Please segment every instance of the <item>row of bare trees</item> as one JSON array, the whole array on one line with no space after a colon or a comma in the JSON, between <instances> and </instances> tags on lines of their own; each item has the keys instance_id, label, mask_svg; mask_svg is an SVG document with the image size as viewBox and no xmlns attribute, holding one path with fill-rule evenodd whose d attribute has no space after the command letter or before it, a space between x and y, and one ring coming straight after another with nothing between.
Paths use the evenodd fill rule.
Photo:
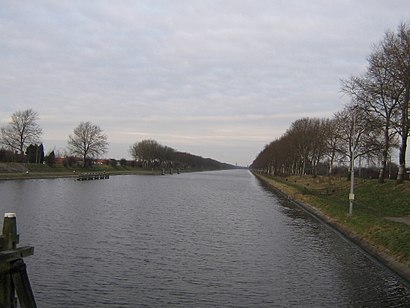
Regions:
<instances>
[{"instance_id":1,"label":"row of bare trees","mask_svg":"<svg viewBox=\"0 0 410 308\"><path fill-rule=\"evenodd\" d=\"M23 158L27 157L29 162L31 162L30 158L33 148L41 147L43 153L43 146L40 142L43 131L38 122L39 117L37 112L31 109L26 110L15 112L11 117L11 121L5 126L0 129L0 144L9 151L17 152ZM87 158L92 158L107 152L108 146L107 136L103 133L102 129L98 126L89 122L81 122L74 130L72 135L69 136L68 142L68 146L70 153L81 157L85 165ZM36 159L36 162L42 160ZM36 154L39 151L35 150ZM41 144L39 147L37 143Z\"/></svg>"},{"instance_id":2,"label":"row of bare trees","mask_svg":"<svg viewBox=\"0 0 410 308\"><path fill-rule=\"evenodd\" d=\"M409 25L401 24L396 32L386 32L384 38L379 44L375 46L368 60L369 63L367 71L361 76L355 76L344 82L342 90L350 96L355 106L377 122L374 124L381 127L383 140L381 173L385 173L387 160L390 149L396 145L396 138L399 139L399 163L398 182L402 182L405 169L405 161L407 146L407 141L409 134L409 112L410 90L410 30ZM384 179L384 174L380 174L380 178Z\"/></svg>"},{"instance_id":3,"label":"row of bare trees","mask_svg":"<svg viewBox=\"0 0 410 308\"><path fill-rule=\"evenodd\" d=\"M187 168L206 169L230 169L234 167L228 164L222 163L212 159L199 156L188 153L178 151L170 147L159 144L156 140L147 139L139 142L135 142L130 148L130 154L141 167L146 167L179 168L183 169Z\"/></svg>"},{"instance_id":4,"label":"row of bare trees","mask_svg":"<svg viewBox=\"0 0 410 308\"><path fill-rule=\"evenodd\" d=\"M54 151L50 152L45 158L43 144L36 145L41 142L42 129L37 122L39 117L35 111L29 109L24 111L17 111L12 115L10 123L6 126L1 128L0 133L0 144L7 149L0 149L0 158L14 155L14 153L18 153L21 161L41 163L45 160L50 166L55 158ZM143 140L133 144L130 149L130 153L134 159L135 163L143 167L169 167L184 168L221 169L233 168L233 166L219 162L215 160L177 151L172 148L160 144L154 140ZM69 154L74 156L66 156L65 162L69 165L73 164L77 161L76 157L80 157L85 167L90 166L92 160L107 152L108 148L108 144L107 137L99 126L88 122L82 122L73 130L73 134L69 135L67 143Z\"/></svg>"},{"instance_id":5,"label":"row of bare trees","mask_svg":"<svg viewBox=\"0 0 410 308\"><path fill-rule=\"evenodd\" d=\"M332 119L315 119L305 118L295 121L283 136L267 145L256 158L251 167L258 169L264 169L270 173L297 174L303 174L310 173L316 176L319 163L327 163L330 174L335 161L348 161L351 167L353 159L364 157L379 165L379 181L383 182L386 176L387 164L394 148L399 148L399 168L397 180L401 184L405 172L407 141L409 134L410 67L410 26L404 23L398 27L397 32L388 31L380 42L374 46L368 60L368 67L364 74L342 81L342 92L346 94L351 98L351 102L341 111L336 113Z\"/></svg>"}]
</instances>

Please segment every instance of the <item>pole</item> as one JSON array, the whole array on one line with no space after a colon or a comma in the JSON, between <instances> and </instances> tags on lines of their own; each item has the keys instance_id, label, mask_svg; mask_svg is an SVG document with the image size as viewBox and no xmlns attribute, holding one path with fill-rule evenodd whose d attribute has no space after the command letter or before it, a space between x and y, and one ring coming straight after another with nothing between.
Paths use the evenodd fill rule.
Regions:
<instances>
[{"instance_id":1,"label":"pole","mask_svg":"<svg viewBox=\"0 0 410 308\"><path fill-rule=\"evenodd\" d=\"M11 270L11 266L9 262L1 262L0 265L0 307L17 307L17 302L15 296L15 289L13 284L11 275L9 274ZM1 251L7 251L15 249L18 242L18 238L16 222L16 217L15 213L6 213L4 217L2 236L2 244Z\"/></svg>"},{"instance_id":2,"label":"pole","mask_svg":"<svg viewBox=\"0 0 410 308\"><path fill-rule=\"evenodd\" d=\"M349 197L349 215L351 215L353 214L353 210L354 196L355 198L354 191L354 156L352 157L351 170L351 181Z\"/></svg>"},{"instance_id":3,"label":"pole","mask_svg":"<svg viewBox=\"0 0 410 308\"><path fill-rule=\"evenodd\" d=\"M33 254L34 248L29 246L17 248L17 244L19 243L19 236L17 233L16 217L15 213L5 213L2 234L0 237L0 307L14 308L18 307L17 303L16 292L19 300L20 307L25 308L36 308L36 304L27 273L26 266L22 258Z\"/></svg>"},{"instance_id":4,"label":"pole","mask_svg":"<svg viewBox=\"0 0 410 308\"><path fill-rule=\"evenodd\" d=\"M349 197L349 215L353 215L353 205L355 196L354 193L354 170L355 150L355 132L356 112L354 107L353 114L353 119L352 136L351 147L352 145L351 154L351 177L350 181L351 181Z\"/></svg>"}]
</instances>

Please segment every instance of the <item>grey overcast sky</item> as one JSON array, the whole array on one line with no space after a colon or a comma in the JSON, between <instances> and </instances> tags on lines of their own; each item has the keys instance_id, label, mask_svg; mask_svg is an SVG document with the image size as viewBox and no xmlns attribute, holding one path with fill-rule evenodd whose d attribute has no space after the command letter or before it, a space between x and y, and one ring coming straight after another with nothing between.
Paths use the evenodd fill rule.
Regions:
<instances>
[{"instance_id":1,"label":"grey overcast sky","mask_svg":"<svg viewBox=\"0 0 410 308\"><path fill-rule=\"evenodd\" d=\"M302 117L330 117L349 101L340 94L340 79L364 72L372 44L379 42L387 30L395 31L400 23L410 21L410 0L266 0L206 0L72 1L64 0L52 1L0 0L0 126L6 125L15 111L31 108L39 113L46 151L64 149L69 135L80 122L89 121L100 126L107 135L110 143L110 152L105 156L115 158L129 158L128 147L136 141L152 139L179 150L231 163L249 165L266 144L283 134L293 121Z\"/></svg>"}]
</instances>

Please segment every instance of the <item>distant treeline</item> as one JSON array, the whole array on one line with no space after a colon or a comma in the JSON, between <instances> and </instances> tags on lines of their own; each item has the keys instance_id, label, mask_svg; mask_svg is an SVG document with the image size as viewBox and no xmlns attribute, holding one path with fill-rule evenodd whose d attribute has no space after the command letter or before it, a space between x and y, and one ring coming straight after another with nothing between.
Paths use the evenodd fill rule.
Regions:
<instances>
[{"instance_id":1,"label":"distant treeline","mask_svg":"<svg viewBox=\"0 0 410 308\"><path fill-rule=\"evenodd\" d=\"M279 138L266 145L253 162L251 168L273 175L283 176L292 175L334 175L345 176L350 174L350 160L351 140L349 123L343 124L347 119L341 115L346 115L346 111L336 114L334 119L302 118L292 123L290 128ZM379 152L382 147L380 140L370 131L366 132L366 127L359 133L361 136L355 152L357 175L366 178L378 178L380 174L380 167L381 153ZM391 162L390 155L386 164L386 178L393 178L397 176L398 170L397 164Z\"/></svg>"},{"instance_id":2,"label":"distant treeline","mask_svg":"<svg viewBox=\"0 0 410 308\"><path fill-rule=\"evenodd\" d=\"M86 158L85 165L82 158L67 154L67 155L58 156L52 151L47 155L44 154L44 148L43 144L37 145L30 144L26 149L26 153L22 154L16 151L7 150L3 148L0 149L0 162L22 162L44 164L51 166L58 164L67 167L90 167L96 164L103 164L113 166L111 167L119 166L126 167L155 168L159 169L164 168L206 170L218 170L235 168L235 166L217 161L213 159L203 157L184 152L180 152L168 146L164 146L153 140L144 140L134 144L130 149L130 153L134 159L132 160L127 160L123 158L119 160L113 159L102 159Z\"/></svg>"},{"instance_id":3,"label":"distant treeline","mask_svg":"<svg viewBox=\"0 0 410 308\"><path fill-rule=\"evenodd\" d=\"M170 147L159 144L156 140L144 140L134 143L130 149L130 153L139 167L150 167L179 168L182 169L190 168L201 169L210 169L214 170L221 169L231 169L236 167L229 164L219 162L213 159L203 157L184 152L180 152Z\"/></svg>"},{"instance_id":4,"label":"distant treeline","mask_svg":"<svg viewBox=\"0 0 410 308\"><path fill-rule=\"evenodd\" d=\"M183 152L177 151L170 147L161 145L157 142L153 140L145 140L138 142L131 146L130 153L135 161L127 162L124 158L119 161L114 159L104 160L97 159L108 151L109 144L106 136L100 127L88 121L82 122L73 130L73 134L69 135L67 143L68 146L66 154L58 155L53 151L49 152L47 156L44 153L44 146L40 142L43 131L37 122L39 117L37 113L31 109L21 111L16 111L11 117L11 121L5 126L0 128L0 162L19 162L41 164L45 163L52 166L58 163L67 166L76 166L89 167L98 162L99 164L103 161L111 165L127 165L138 166L146 168L166 167L183 169L188 168L212 170L234 168L234 166L211 159Z\"/></svg>"},{"instance_id":5,"label":"distant treeline","mask_svg":"<svg viewBox=\"0 0 410 308\"><path fill-rule=\"evenodd\" d=\"M43 144L31 144L26 148L26 152L22 154L16 151L8 150L0 147L0 162L24 162L42 164L45 162L46 157L44 153L44 148Z\"/></svg>"}]
</instances>

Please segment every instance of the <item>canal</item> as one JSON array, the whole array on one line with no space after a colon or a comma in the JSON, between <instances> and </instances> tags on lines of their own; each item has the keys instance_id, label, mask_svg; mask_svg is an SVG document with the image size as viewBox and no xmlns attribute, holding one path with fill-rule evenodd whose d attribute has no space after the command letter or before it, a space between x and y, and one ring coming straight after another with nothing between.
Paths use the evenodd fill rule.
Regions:
<instances>
[{"instance_id":1,"label":"canal","mask_svg":"<svg viewBox=\"0 0 410 308\"><path fill-rule=\"evenodd\" d=\"M141 306L204 307L286 307L407 306L410 301L410 291L390 272L370 259L359 249L285 199L273 192L246 170L233 170L160 176L113 176L108 180L78 182L72 179L53 179L6 181L0 182L0 213L16 212L21 245L35 245L35 254L25 259L38 307L132 307Z\"/></svg>"}]
</instances>

